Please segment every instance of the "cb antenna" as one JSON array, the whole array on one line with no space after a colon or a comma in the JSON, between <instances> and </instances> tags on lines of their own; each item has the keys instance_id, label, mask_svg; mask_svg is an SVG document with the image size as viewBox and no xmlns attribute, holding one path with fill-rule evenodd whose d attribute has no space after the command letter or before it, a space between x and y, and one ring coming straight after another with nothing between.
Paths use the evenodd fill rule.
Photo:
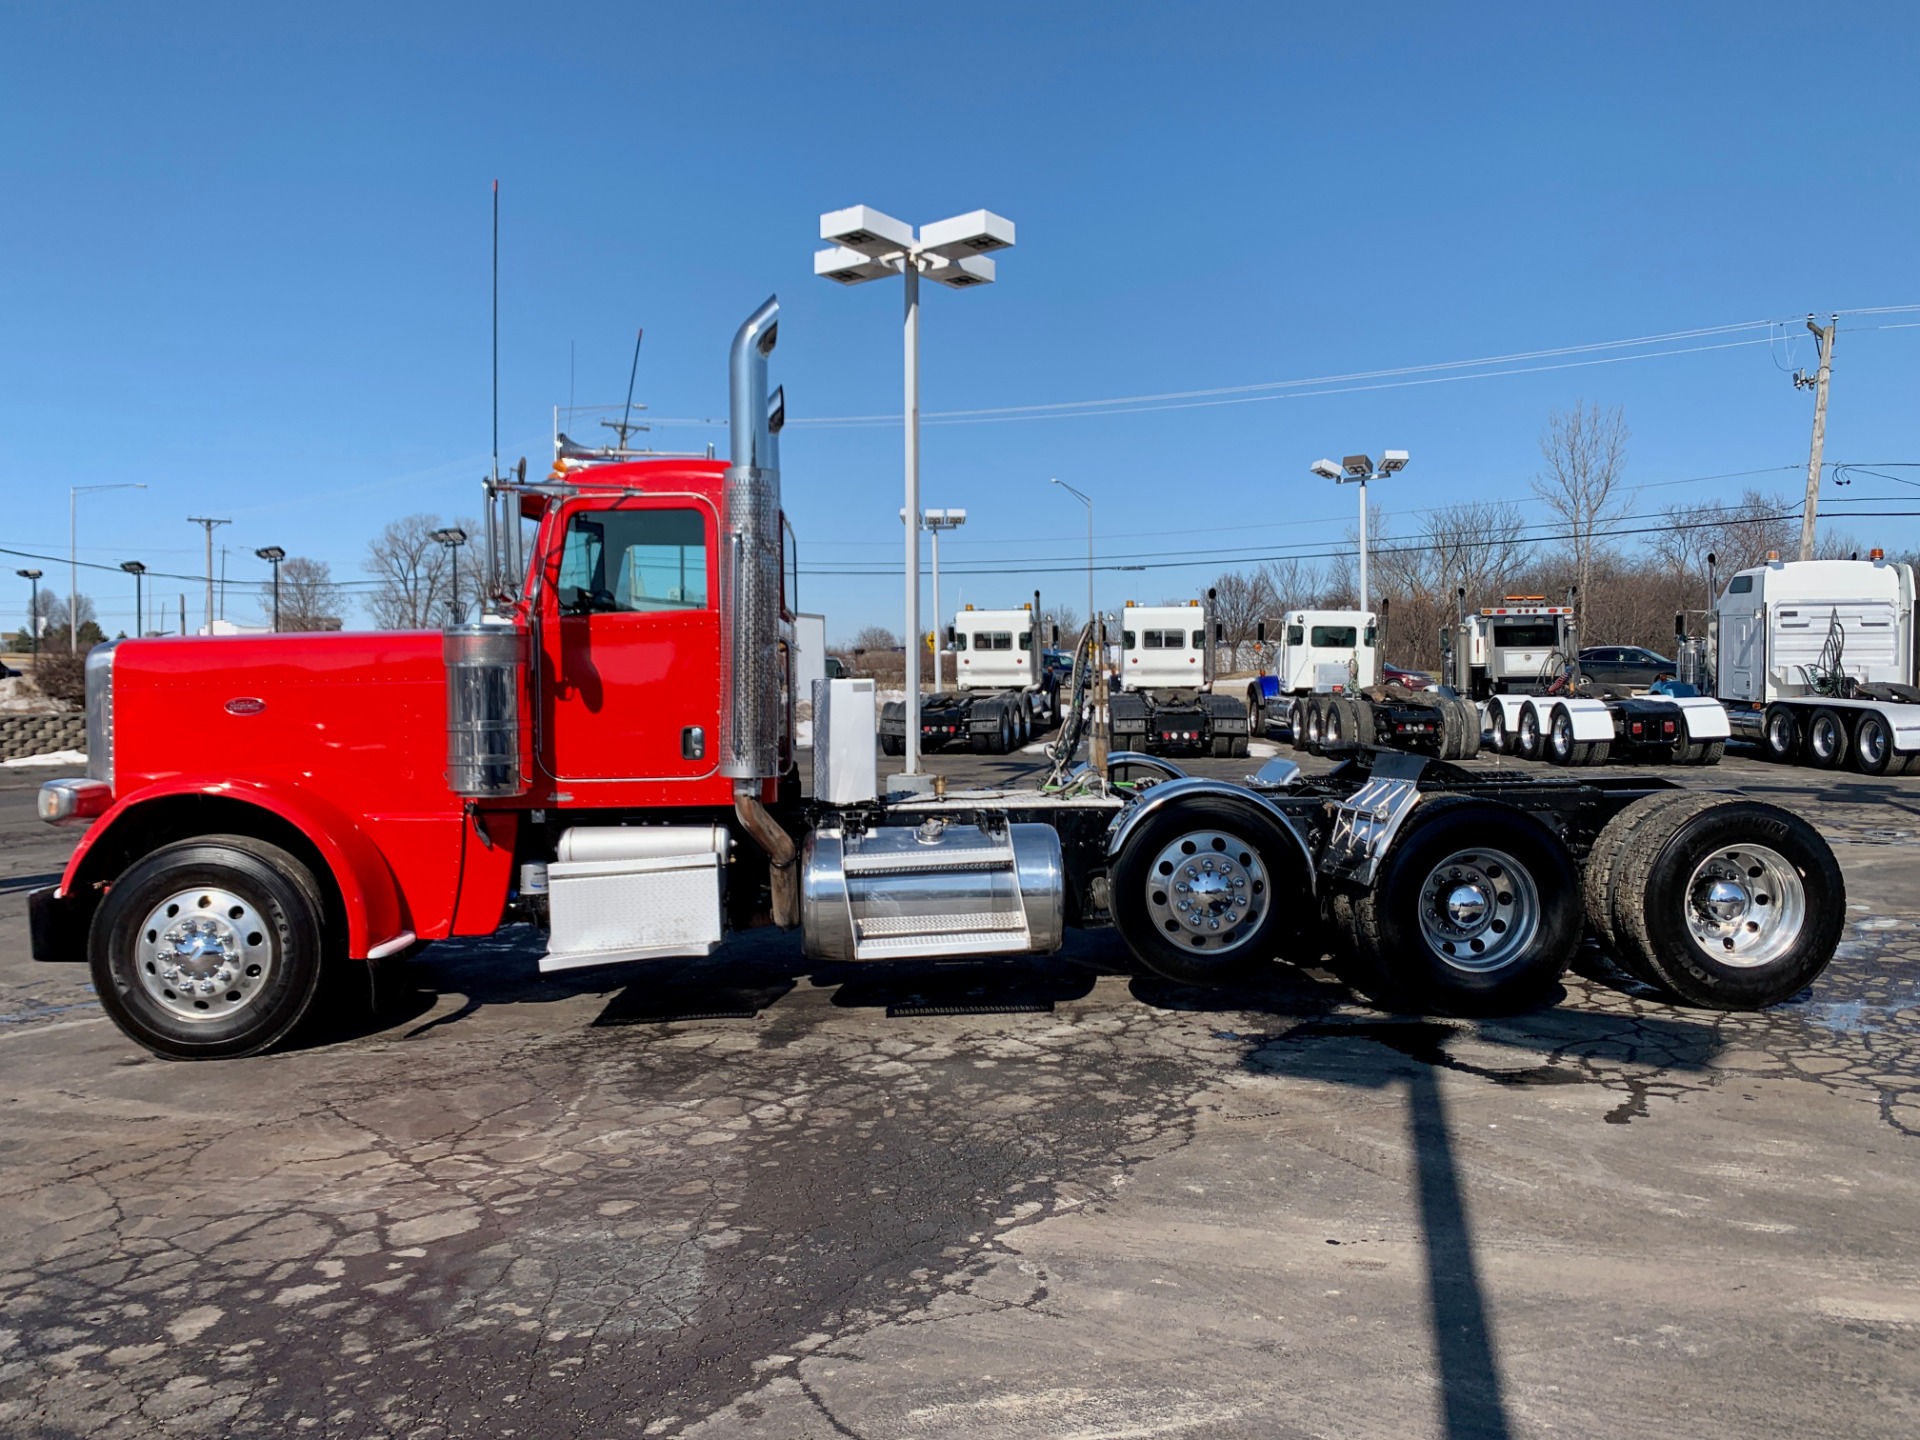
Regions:
<instances>
[{"instance_id":1,"label":"cb antenna","mask_svg":"<svg viewBox=\"0 0 1920 1440\"><path fill-rule=\"evenodd\" d=\"M499 267L499 184L496 177L492 185L492 477L496 482L500 479L498 428L499 405L498 400L498 289Z\"/></svg>"},{"instance_id":2,"label":"cb antenna","mask_svg":"<svg viewBox=\"0 0 1920 1440\"><path fill-rule=\"evenodd\" d=\"M637 374L637 367L644 335L644 327L636 331L636 342L630 371L629 386L622 418L619 422L605 421L601 423L616 432L619 450L624 452L629 449L628 440L630 433L637 431L645 432L650 427L632 422L633 396Z\"/></svg>"}]
</instances>

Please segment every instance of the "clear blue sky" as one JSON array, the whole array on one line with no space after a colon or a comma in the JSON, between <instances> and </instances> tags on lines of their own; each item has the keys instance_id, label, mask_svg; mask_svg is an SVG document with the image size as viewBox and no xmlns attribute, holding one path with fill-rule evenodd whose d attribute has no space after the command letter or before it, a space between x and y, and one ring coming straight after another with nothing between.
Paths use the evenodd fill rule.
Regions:
<instances>
[{"instance_id":1,"label":"clear blue sky","mask_svg":"<svg viewBox=\"0 0 1920 1440\"><path fill-rule=\"evenodd\" d=\"M661 418L724 414L724 349L737 321L772 290L785 306L777 368L796 419L886 413L900 404L898 282L842 290L810 274L820 211L865 202L916 223L984 205L1020 227L994 288L926 295L922 405L935 412L1195 390L1421 365L1782 317L1796 342L1433 384L1064 418L926 427L923 499L972 512L942 558L1008 572L964 580L966 600L1005 604L1038 584L1083 605L1084 512L1048 476L1096 494L1103 552L1179 552L1190 568L1100 577L1101 601L1190 592L1236 555L1340 543L1354 497L1305 473L1317 456L1402 445L1415 462L1374 496L1392 513L1479 495L1525 499L1545 413L1580 398L1626 409L1640 508L1800 481L1793 472L1678 486L1689 477L1805 464L1812 403L1785 371L1812 362L1805 312L1919 303L1920 31L1911 5L922 6L925 21L814 6L133 6L0 3L0 460L8 547L65 556L68 486L140 479L150 488L81 498L81 558L199 572L198 513L234 517L220 541L316 555L351 582L379 525L409 511L473 512L488 447L488 184L502 181L502 448L544 464L551 404L621 398L635 326L647 329L638 393ZM900 430L795 426L784 449L786 502L813 567L893 564L899 554ZM1909 312L1843 321L1827 455L1838 460L1919 460L1920 329ZM868 622L900 624L896 578L809 575L802 596L839 637ZM1862 480L1827 510L1920 510L1920 489ZM113 630L131 623L131 586L119 574L82 579ZM1865 543L1920 543L1920 518L1841 521ZM697 447L724 431L672 427L655 441ZM1687 343L1766 339L1762 328Z\"/></svg>"}]
</instances>

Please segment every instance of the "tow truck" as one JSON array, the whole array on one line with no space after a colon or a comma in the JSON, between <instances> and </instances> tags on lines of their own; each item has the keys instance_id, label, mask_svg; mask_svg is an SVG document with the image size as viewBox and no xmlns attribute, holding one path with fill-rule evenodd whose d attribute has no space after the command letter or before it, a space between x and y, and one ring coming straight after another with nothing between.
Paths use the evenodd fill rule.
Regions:
<instances>
[{"instance_id":1,"label":"tow truck","mask_svg":"<svg viewBox=\"0 0 1920 1440\"><path fill-rule=\"evenodd\" d=\"M1460 619L1441 633L1445 681L1478 703L1485 714L1485 745L1496 753L1569 766L1598 765L1612 759L1656 760L1709 766L1721 760L1730 731L1725 711L1715 699L1697 694L1639 694L1582 680L1573 605L1547 606L1542 596L1508 595L1502 604L1466 614L1462 590Z\"/></svg>"},{"instance_id":2,"label":"tow truck","mask_svg":"<svg viewBox=\"0 0 1920 1440\"><path fill-rule=\"evenodd\" d=\"M923 696L920 707L922 749L936 751L949 745L964 745L981 754L1006 754L1021 748L1036 734L1050 730L1058 721L1058 681L1047 669L1038 622L1039 593L1017 610L978 610L968 604L947 628L945 637L955 656L956 689ZM883 754L898 756L905 750L905 704L898 700L882 705L878 742ZM1050 639L1058 643L1057 626Z\"/></svg>"},{"instance_id":3,"label":"tow truck","mask_svg":"<svg viewBox=\"0 0 1920 1440\"><path fill-rule=\"evenodd\" d=\"M1503 1010L1546 1002L1590 924L1625 963L1686 1000L1725 1007L1762 1006L1798 992L1832 959L1846 913L1844 886L1830 846L1803 819L1771 805L1677 791L1645 778L1475 774L1422 756L1369 750L1315 779L1278 757L1241 783L1187 774L1168 759L1118 751L1097 768L1073 759L1098 707L1079 703L1099 647L1081 646L1046 775L1033 785L960 789L926 776L879 777L872 679L819 681L810 796L792 744L796 544L782 508L782 395L767 388L780 311L770 298L742 324L729 350L731 459L561 456L547 478L487 481L487 593L480 618L442 631L137 639L97 647L87 658L88 776L42 787L41 818L80 832L59 882L30 893L32 952L39 961L87 963L103 1009L133 1041L166 1058L250 1055L282 1041L313 1011L325 971L383 965L425 943L530 924L543 939L542 972L638 963L712 953L749 925L797 927L805 954L825 963L1048 954L1071 926L1114 926L1141 966L1180 982L1212 985L1283 958L1318 964L1330 944L1381 972L1413 1006Z\"/></svg>"}]
</instances>

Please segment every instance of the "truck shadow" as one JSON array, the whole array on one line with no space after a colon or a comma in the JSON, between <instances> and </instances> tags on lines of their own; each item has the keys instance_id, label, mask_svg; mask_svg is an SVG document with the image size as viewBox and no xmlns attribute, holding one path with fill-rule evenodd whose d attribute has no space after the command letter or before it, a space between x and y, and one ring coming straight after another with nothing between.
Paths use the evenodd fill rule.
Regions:
<instances>
[{"instance_id":1,"label":"truck shadow","mask_svg":"<svg viewBox=\"0 0 1920 1440\"><path fill-rule=\"evenodd\" d=\"M1336 1084L1374 1092L1405 1086L1414 1170L1414 1199L1422 1234L1429 1325L1441 1392L1442 1433L1454 1440L1501 1440L1511 1434L1499 1354L1474 1248L1471 1209L1463 1182L1440 1071L1469 1075L1501 1087L1608 1084L1624 1088L1623 1102L1602 1118L1621 1125L1647 1113L1645 1079L1606 1074L1595 1066L1625 1065L1670 1076L1704 1071L1721 1044L1711 1027L1683 1019L1623 1016L1555 1009L1483 1024L1415 1019L1338 1018L1307 1021L1277 1036L1253 1036L1243 1062L1252 1073ZM1512 1066L1462 1058L1449 1049L1456 1043L1510 1047L1528 1058Z\"/></svg>"}]
</instances>

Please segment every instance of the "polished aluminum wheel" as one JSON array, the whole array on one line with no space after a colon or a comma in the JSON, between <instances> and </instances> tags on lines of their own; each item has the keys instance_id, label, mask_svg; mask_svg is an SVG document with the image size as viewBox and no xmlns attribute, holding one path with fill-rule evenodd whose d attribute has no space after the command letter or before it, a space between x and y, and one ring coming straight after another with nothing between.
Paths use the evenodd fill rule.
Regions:
<instances>
[{"instance_id":1,"label":"polished aluminum wheel","mask_svg":"<svg viewBox=\"0 0 1920 1440\"><path fill-rule=\"evenodd\" d=\"M1843 748L1845 737L1844 722L1831 711L1822 710L1815 713L1810 723L1808 733L1808 749L1818 763L1831 763Z\"/></svg>"},{"instance_id":2,"label":"polished aluminum wheel","mask_svg":"<svg viewBox=\"0 0 1920 1440\"><path fill-rule=\"evenodd\" d=\"M1269 900L1267 874L1258 852L1241 838L1225 832L1207 830L1188 833L1162 849L1149 868L1145 884L1149 914L1172 941L1214 953L1236 950L1250 939Z\"/></svg>"},{"instance_id":3,"label":"polished aluminum wheel","mask_svg":"<svg viewBox=\"0 0 1920 1440\"><path fill-rule=\"evenodd\" d=\"M1687 926L1694 943L1717 963L1736 968L1758 967L1775 961L1797 941L1807 917L1806 889L1798 872L1784 857L1767 847L1742 845L1723 848L1706 857L1695 870L1687 886Z\"/></svg>"},{"instance_id":4,"label":"polished aluminum wheel","mask_svg":"<svg viewBox=\"0 0 1920 1440\"><path fill-rule=\"evenodd\" d=\"M1486 848L1457 851L1434 866L1421 887L1419 921L1423 938L1437 956L1455 968L1476 973L1495 971L1528 951L1540 929L1543 905L1531 873L1504 852Z\"/></svg>"},{"instance_id":5,"label":"polished aluminum wheel","mask_svg":"<svg viewBox=\"0 0 1920 1440\"><path fill-rule=\"evenodd\" d=\"M1573 755L1574 739L1571 718L1566 709L1555 709L1550 724L1550 741L1553 757L1562 763L1570 763Z\"/></svg>"},{"instance_id":6,"label":"polished aluminum wheel","mask_svg":"<svg viewBox=\"0 0 1920 1440\"><path fill-rule=\"evenodd\" d=\"M193 1021L213 1021L243 1009L260 994L276 963L272 928L253 905L228 890L218 887L183 890L167 897L152 909L141 928L137 948L137 971L141 984L156 1003L178 1018Z\"/></svg>"}]
</instances>

